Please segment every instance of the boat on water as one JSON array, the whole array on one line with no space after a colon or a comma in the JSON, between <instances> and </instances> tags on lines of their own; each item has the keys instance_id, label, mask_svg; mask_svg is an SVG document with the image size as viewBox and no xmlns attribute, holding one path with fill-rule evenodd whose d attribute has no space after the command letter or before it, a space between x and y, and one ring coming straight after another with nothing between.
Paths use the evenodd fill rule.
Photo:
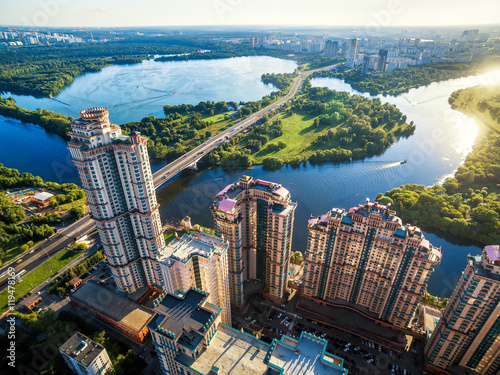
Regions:
<instances>
[{"instance_id":1,"label":"boat on water","mask_svg":"<svg viewBox=\"0 0 500 375\"><path fill-rule=\"evenodd\" d=\"M401 161L400 164L402 165L407 163L408 161L408 159L405 159Z\"/></svg>"}]
</instances>

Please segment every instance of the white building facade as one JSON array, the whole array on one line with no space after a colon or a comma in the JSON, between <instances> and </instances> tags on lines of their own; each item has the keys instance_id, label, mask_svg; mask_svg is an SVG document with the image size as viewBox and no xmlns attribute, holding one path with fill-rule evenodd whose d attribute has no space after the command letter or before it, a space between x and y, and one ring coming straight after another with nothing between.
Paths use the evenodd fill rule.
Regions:
<instances>
[{"instance_id":1,"label":"white building facade","mask_svg":"<svg viewBox=\"0 0 500 375\"><path fill-rule=\"evenodd\" d=\"M209 294L206 302L222 307L221 320L224 324L231 325L231 318L228 271L228 244L218 237L202 232L198 233L194 232L172 240L163 251L159 261L165 283L166 291L175 294L178 290L185 291L193 287Z\"/></svg>"},{"instance_id":2,"label":"white building facade","mask_svg":"<svg viewBox=\"0 0 500 375\"><path fill-rule=\"evenodd\" d=\"M78 170L91 212L94 220L117 286L117 291L123 294L129 294L149 285L161 288L163 284L157 260L160 250L165 246L159 212L155 193L147 148L147 140L134 131L127 136L122 134L120 126L110 123L108 109L101 107L81 110L81 117L72 121L69 135L71 139L68 144L72 159Z\"/></svg>"},{"instance_id":3,"label":"white building facade","mask_svg":"<svg viewBox=\"0 0 500 375\"><path fill-rule=\"evenodd\" d=\"M101 375L110 374L114 372L113 366L105 348L77 331L76 333L67 340L59 349L60 352L68 366L75 374L82 375Z\"/></svg>"}]
</instances>

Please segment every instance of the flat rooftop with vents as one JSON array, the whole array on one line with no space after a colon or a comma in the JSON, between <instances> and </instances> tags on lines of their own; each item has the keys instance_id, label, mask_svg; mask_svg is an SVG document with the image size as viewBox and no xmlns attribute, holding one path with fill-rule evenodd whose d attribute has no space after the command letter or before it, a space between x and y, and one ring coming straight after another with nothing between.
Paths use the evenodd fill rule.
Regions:
<instances>
[{"instance_id":1,"label":"flat rooftop with vents","mask_svg":"<svg viewBox=\"0 0 500 375\"><path fill-rule=\"evenodd\" d=\"M182 237L173 239L160 254L160 261L167 262L170 257L180 261L185 262L193 255L199 255L207 257L214 252L224 252L228 246L221 238L201 232L197 233L184 234Z\"/></svg>"},{"instance_id":2,"label":"flat rooftop with vents","mask_svg":"<svg viewBox=\"0 0 500 375\"><path fill-rule=\"evenodd\" d=\"M95 360L104 349L104 347L80 333L77 332L67 340L59 349L59 350L80 363L84 366L87 367Z\"/></svg>"},{"instance_id":3,"label":"flat rooftop with vents","mask_svg":"<svg viewBox=\"0 0 500 375\"><path fill-rule=\"evenodd\" d=\"M283 370L283 374L290 375L321 375L325 374L338 375L347 374L347 370L343 367L343 359L326 352L326 340L320 338L310 334L303 332L298 340L293 339L286 336L282 336L281 340L274 340L267 357L268 363L277 367Z\"/></svg>"},{"instance_id":4,"label":"flat rooftop with vents","mask_svg":"<svg viewBox=\"0 0 500 375\"><path fill-rule=\"evenodd\" d=\"M175 296L171 294L166 294L161 301L154 309L165 317L160 324L162 328L171 332L178 336L185 330L189 331L193 329L197 331L202 331L203 327L208 323L213 313L203 307L199 308L206 298L206 295L197 291L191 289L181 297Z\"/></svg>"},{"instance_id":5,"label":"flat rooftop with vents","mask_svg":"<svg viewBox=\"0 0 500 375\"><path fill-rule=\"evenodd\" d=\"M118 329L129 332L134 339L142 340L148 332L147 325L155 315L154 311L117 294L94 282L92 281L86 283L69 296L73 304L84 308L84 310L91 310L92 313L97 313L97 318L104 321L109 324L116 325Z\"/></svg>"},{"instance_id":6,"label":"flat rooftop with vents","mask_svg":"<svg viewBox=\"0 0 500 375\"><path fill-rule=\"evenodd\" d=\"M269 367L264 362L265 357L269 349L269 345L257 339L253 336L233 329L221 323L219 324L217 332L210 342L208 347L196 360L191 359L190 367L198 371L203 374L209 374L213 366L219 370L218 374L254 375L258 375L266 374ZM185 357L184 361L189 360Z\"/></svg>"}]
</instances>

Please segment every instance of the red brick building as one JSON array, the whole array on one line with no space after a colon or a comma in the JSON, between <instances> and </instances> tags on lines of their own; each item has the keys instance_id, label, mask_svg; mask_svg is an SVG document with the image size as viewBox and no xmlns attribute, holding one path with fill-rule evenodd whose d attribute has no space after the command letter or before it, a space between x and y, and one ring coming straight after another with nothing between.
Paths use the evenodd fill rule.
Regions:
<instances>
[{"instance_id":1,"label":"red brick building","mask_svg":"<svg viewBox=\"0 0 500 375\"><path fill-rule=\"evenodd\" d=\"M70 296L71 303L76 306L130 338L139 343L143 342L149 332L147 325L153 318L155 314L153 310L138 304L126 298L120 296L103 286L91 281L84 284Z\"/></svg>"}]
</instances>

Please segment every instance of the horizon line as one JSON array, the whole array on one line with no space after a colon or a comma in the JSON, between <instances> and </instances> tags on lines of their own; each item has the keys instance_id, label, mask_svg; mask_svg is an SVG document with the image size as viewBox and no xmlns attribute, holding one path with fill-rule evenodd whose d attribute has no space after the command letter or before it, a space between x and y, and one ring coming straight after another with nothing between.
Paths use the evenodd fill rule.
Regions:
<instances>
[{"instance_id":1,"label":"horizon line","mask_svg":"<svg viewBox=\"0 0 500 375\"><path fill-rule=\"evenodd\" d=\"M298 25L286 24L233 24L229 25L209 24L197 25L193 24L189 25L140 25L118 26L79 26L75 25L69 26L39 26L29 25L7 24L0 24L0 27L15 27L40 29L57 28L69 28L76 29L80 28L97 29L113 29L136 28L190 28L197 27L201 28L206 27L230 27L234 28L243 27L265 27L304 28L315 28L319 29L324 28L359 28L366 27L366 25L314 25L302 24ZM475 26L480 27L489 27L500 26L500 23L491 23L477 24L471 23L471 24L435 25L411 25L377 26L381 29L394 29L401 28L405 29L416 28L437 28L439 29L459 27L471 27Z\"/></svg>"}]
</instances>

